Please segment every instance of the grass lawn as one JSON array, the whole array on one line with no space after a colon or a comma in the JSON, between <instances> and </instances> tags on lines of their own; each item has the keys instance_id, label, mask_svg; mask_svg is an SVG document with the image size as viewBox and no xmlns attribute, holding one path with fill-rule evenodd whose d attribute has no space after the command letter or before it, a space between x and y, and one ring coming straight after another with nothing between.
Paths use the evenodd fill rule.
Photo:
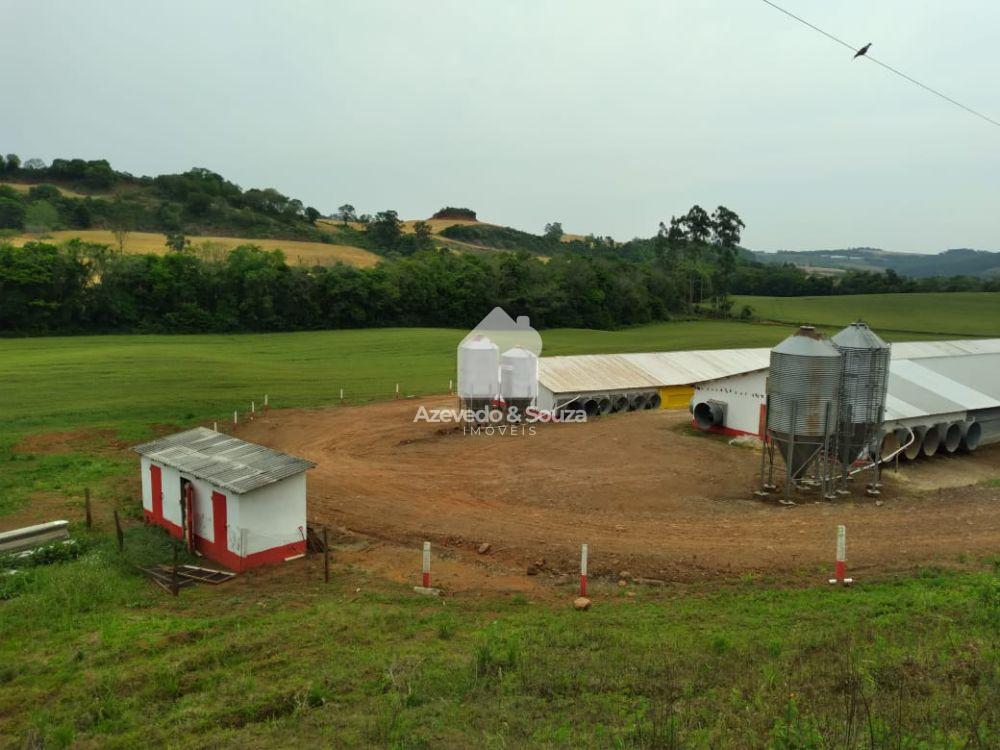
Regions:
<instances>
[{"instance_id":1,"label":"grass lawn","mask_svg":"<svg viewBox=\"0 0 1000 750\"><path fill-rule=\"evenodd\" d=\"M277 407L336 403L341 386L352 401L390 397L397 381L405 394L444 392L454 369L454 349L464 332L433 328L240 336L114 336L0 341L0 519L43 495L78 498L84 486L93 487L99 531L72 528L84 551L79 558L0 576L0 747L115 747L672 748L676 747L871 748L997 747L1000 742L1000 559L970 561L964 573L928 570L908 580L864 581L852 589L775 587L746 576L723 584L628 588L634 596L610 582L592 582L595 606L586 614L572 611L570 584L533 599L486 594L429 600L336 561L333 583L323 586L315 558L248 575L220 587L201 586L172 599L137 574L133 564L167 561L171 550L162 532L137 523L138 507L126 484L136 473L134 456L106 450L99 441L142 439L156 423L185 425L227 415L268 393ZM789 335L784 326L695 321L608 332L557 330L542 333L548 354L770 345ZM24 434L108 427L95 445L41 453L17 446ZM108 520L113 507L129 519L124 557L115 551Z\"/></svg>"},{"instance_id":2,"label":"grass lawn","mask_svg":"<svg viewBox=\"0 0 1000 750\"><path fill-rule=\"evenodd\" d=\"M772 589L749 581L716 588L644 589L631 598L614 585L597 585L591 612L573 612L571 590L545 600L492 596L431 601L339 565L330 586L322 584L316 560L298 564L301 578L277 587L253 576L227 585L186 590L176 601L130 571L129 562L167 553L162 537L155 529L136 527L129 530L125 561L102 539L79 560L35 569L28 591L0 606L0 745L41 747L168 747L617 748L741 747L750 748L932 748L995 747L1000 738L1000 675L997 650L1000 588L996 574L946 574L930 570L916 579L838 589Z\"/></svg>"},{"instance_id":3,"label":"grass lawn","mask_svg":"<svg viewBox=\"0 0 1000 750\"><path fill-rule=\"evenodd\" d=\"M734 309L739 310L744 305L750 305L758 318L793 324L808 323L827 326L843 326L861 317L874 328L904 332L934 333L943 336L969 336L1000 337L1000 292L965 292L960 293L881 294L808 297L770 297L734 296Z\"/></svg>"}]
</instances>

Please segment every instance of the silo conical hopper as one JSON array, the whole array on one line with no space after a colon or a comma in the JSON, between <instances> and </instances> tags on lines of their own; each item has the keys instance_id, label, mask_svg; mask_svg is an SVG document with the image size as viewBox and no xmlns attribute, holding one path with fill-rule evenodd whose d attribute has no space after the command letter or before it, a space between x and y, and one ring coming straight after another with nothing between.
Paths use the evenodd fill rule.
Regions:
<instances>
[{"instance_id":1,"label":"silo conical hopper","mask_svg":"<svg viewBox=\"0 0 1000 750\"><path fill-rule=\"evenodd\" d=\"M843 356L827 338L810 326L804 326L772 350L767 385L768 405L767 430L785 461L789 477L794 480L801 477L828 440L835 436L843 363Z\"/></svg>"}]
</instances>

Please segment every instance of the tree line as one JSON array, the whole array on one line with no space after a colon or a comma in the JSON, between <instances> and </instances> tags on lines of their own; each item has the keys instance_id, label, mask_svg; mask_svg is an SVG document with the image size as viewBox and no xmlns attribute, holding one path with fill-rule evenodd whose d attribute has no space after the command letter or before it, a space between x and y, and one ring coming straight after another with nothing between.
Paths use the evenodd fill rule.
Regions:
<instances>
[{"instance_id":1,"label":"tree line","mask_svg":"<svg viewBox=\"0 0 1000 750\"><path fill-rule=\"evenodd\" d=\"M59 246L34 241L20 248L0 243L0 332L19 335L62 333L141 332L277 331L395 326L425 326L472 327L496 305L530 314L536 326L610 328L662 320L683 311L683 301L668 269L611 258L559 256L547 262L525 253L472 254L430 249L364 269L343 265L306 267L289 265L280 251L265 251L251 245L240 246L220 260L184 248L159 255L120 254L105 246L76 241Z\"/></svg>"},{"instance_id":2,"label":"tree line","mask_svg":"<svg viewBox=\"0 0 1000 750\"><path fill-rule=\"evenodd\" d=\"M615 328L691 315L689 276L684 266L671 266L666 256L639 263L615 256L557 255L546 261L527 253L456 253L441 249L424 250L364 269L338 264L331 267L288 265L282 253L244 244L219 259L181 245L163 255L120 254L107 246L74 240L61 246L36 241L19 248L0 242L0 334L15 335L128 332L212 332L281 331L396 326L472 327L495 306L530 316L537 327ZM927 279L914 282L887 274L856 273L858 286L830 284L790 267L755 265L737 268L731 278L733 293L801 291L818 294L932 290ZM695 309L722 315L714 305ZM753 312L744 308L737 315L750 318Z\"/></svg>"}]
</instances>

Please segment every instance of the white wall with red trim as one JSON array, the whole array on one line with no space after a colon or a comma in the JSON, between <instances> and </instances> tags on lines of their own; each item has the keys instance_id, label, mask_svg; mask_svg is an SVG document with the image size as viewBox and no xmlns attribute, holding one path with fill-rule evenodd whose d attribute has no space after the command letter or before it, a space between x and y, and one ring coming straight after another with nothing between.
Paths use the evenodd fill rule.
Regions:
<instances>
[{"instance_id":1,"label":"white wall with red trim","mask_svg":"<svg viewBox=\"0 0 1000 750\"><path fill-rule=\"evenodd\" d=\"M766 403L766 387L767 369L694 384L695 392L691 402L693 406L699 403L711 400L726 403L725 421L721 428L715 431L736 435L760 435L762 409Z\"/></svg>"},{"instance_id":2,"label":"white wall with red trim","mask_svg":"<svg viewBox=\"0 0 1000 750\"><path fill-rule=\"evenodd\" d=\"M252 555L272 548L301 542L305 539L306 509L306 474L302 473L242 495L239 500L240 528L246 530L246 548L243 555Z\"/></svg>"},{"instance_id":3,"label":"white wall with red trim","mask_svg":"<svg viewBox=\"0 0 1000 750\"><path fill-rule=\"evenodd\" d=\"M278 561L305 552L306 504L306 477L303 473L242 495L219 488L204 480L193 477L143 456L140 461L143 511L147 521L165 527L175 538L183 537L181 479L189 480L194 488L193 525L196 549L207 557L237 570ZM226 530L216 540L213 495L220 495L225 498ZM159 516L154 512L152 467L159 468L163 513Z\"/></svg>"}]
</instances>

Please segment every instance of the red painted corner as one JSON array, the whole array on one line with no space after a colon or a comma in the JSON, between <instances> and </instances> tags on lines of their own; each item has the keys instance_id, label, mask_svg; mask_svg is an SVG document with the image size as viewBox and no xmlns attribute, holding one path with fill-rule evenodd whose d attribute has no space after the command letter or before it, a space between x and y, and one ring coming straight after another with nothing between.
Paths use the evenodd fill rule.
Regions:
<instances>
[{"instance_id":1,"label":"red painted corner","mask_svg":"<svg viewBox=\"0 0 1000 750\"><path fill-rule=\"evenodd\" d=\"M194 540L195 548L207 558L219 563L235 571L240 572L258 566L283 562L286 558L304 554L306 550L306 544L304 540L263 550L243 557L227 549L225 538L220 545L195 534ZM144 516L147 523L161 526L174 538L183 539L183 531L181 527L164 518L158 520L150 510L144 509Z\"/></svg>"}]
</instances>

